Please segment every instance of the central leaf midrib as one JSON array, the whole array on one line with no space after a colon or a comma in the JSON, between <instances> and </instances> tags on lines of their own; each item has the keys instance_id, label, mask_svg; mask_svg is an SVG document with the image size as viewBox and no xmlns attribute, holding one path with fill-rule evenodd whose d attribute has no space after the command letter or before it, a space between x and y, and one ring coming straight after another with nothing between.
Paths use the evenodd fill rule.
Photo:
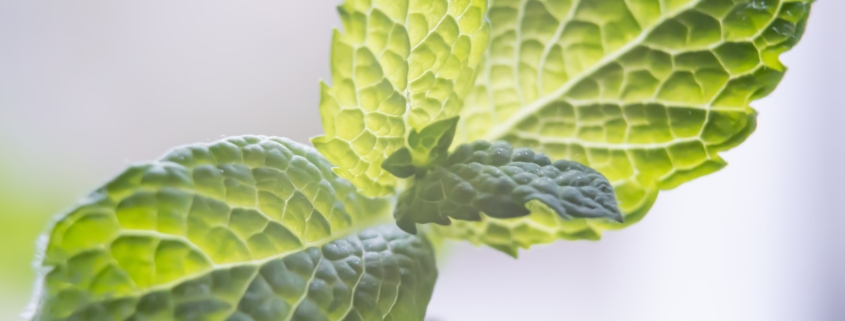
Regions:
<instances>
[{"instance_id":1,"label":"central leaf midrib","mask_svg":"<svg viewBox=\"0 0 845 321\"><path fill-rule=\"evenodd\" d=\"M611 54L604 57L598 62L588 69L572 78L563 85L557 90L550 94L540 98L529 104L521 108L504 122L493 127L483 138L484 140L493 141L501 139L520 123L537 112L544 107L569 93L569 91L578 84L606 66L622 57L624 55L642 44L653 31L667 21L674 18L699 4L702 0L697 0L689 3L668 14L664 15L650 27L644 29L639 36L633 39L627 44ZM569 23L568 20L563 23Z\"/></svg>"},{"instance_id":2,"label":"central leaf midrib","mask_svg":"<svg viewBox=\"0 0 845 321\"><path fill-rule=\"evenodd\" d=\"M330 237L316 241L307 243L303 243L300 247L261 259L221 264L212 263L211 267L205 270L165 283L143 288L137 289L137 292L127 295L118 297L101 298L88 303L91 304L125 298L139 297L158 291L171 289L183 283L214 272L214 271L231 269L244 266L255 266L259 267L274 260L282 259L294 254L299 253L313 247L320 248L327 244L353 235L369 227L378 226L387 222L383 217L378 219L365 221L351 228L345 229L337 233L333 233Z\"/></svg>"}]
</instances>

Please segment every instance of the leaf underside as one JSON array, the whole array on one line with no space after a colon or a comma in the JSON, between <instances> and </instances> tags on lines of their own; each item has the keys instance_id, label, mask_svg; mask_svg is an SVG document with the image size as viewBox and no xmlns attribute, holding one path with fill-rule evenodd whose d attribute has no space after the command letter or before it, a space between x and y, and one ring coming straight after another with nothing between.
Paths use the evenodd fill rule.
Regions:
<instances>
[{"instance_id":1,"label":"leaf underside","mask_svg":"<svg viewBox=\"0 0 845 321\"><path fill-rule=\"evenodd\" d=\"M34 320L422 320L437 275L429 242L403 232L391 224L363 230L389 217L389 201L363 197L351 184L331 172L331 165L314 150L285 139L248 136L176 149L157 162L128 169L55 222L44 245L40 267L44 273Z\"/></svg>"},{"instance_id":2,"label":"leaf underside","mask_svg":"<svg viewBox=\"0 0 845 321\"><path fill-rule=\"evenodd\" d=\"M397 180L381 167L383 161L397 150L408 146L407 137L413 131L421 132L434 122L459 116L464 96L472 89L478 65L486 48L490 28L485 19L487 0L429 0L347 0L339 9L345 32L335 31L332 42L331 57L332 85L322 84L320 109L325 135L312 139L313 144L329 161L338 166L336 172L360 188L365 195L382 196L393 193Z\"/></svg>"},{"instance_id":3,"label":"leaf underside","mask_svg":"<svg viewBox=\"0 0 845 321\"><path fill-rule=\"evenodd\" d=\"M482 222L457 222L451 226L431 229L441 235L490 245L508 252L557 239L598 239L603 230L623 228L640 220L654 202L659 190L671 189L694 178L717 171L727 164L718 154L743 142L756 127L756 114L749 102L767 96L776 86L786 70L777 57L795 45L803 34L811 0L493 0L488 15L493 28L490 44L474 88L465 101L456 142L505 140L517 147L527 147L556 159L573 160L598 170L612 182L625 219L622 224L607 220L562 220L539 212L524 218L502 220L483 216Z\"/></svg>"}]
</instances>

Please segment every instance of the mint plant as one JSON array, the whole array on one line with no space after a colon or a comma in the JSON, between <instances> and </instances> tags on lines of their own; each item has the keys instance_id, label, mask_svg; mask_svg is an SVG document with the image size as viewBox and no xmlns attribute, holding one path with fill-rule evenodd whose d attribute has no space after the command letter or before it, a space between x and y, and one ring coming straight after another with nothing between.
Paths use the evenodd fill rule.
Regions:
<instances>
[{"instance_id":1,"label":"mint plant","mask_svg":"<svg viewBox=\"0 0 845 321\"><path fill-rule=\"evenodd\" d=\"M280 137L246 136L174 149L159 161L131 167L57 218L42 238L37 266L41 274L29 316L33 320L423 320L437 277L433 244L445 238L484 244L516 257L519 249L556 240L599 239L603 230L621 229L642 219L660 192L726 166L718 153L740 144L755 128L756 114L749 103L772 92L785 71L777 56L795 45L804 31L811 0L489 0L347 0L339 9L344 29L333 34L331 55L332 85L322 84L320 107L325 134L312 140L315 149Z\"/></svg>"}]
</instances>

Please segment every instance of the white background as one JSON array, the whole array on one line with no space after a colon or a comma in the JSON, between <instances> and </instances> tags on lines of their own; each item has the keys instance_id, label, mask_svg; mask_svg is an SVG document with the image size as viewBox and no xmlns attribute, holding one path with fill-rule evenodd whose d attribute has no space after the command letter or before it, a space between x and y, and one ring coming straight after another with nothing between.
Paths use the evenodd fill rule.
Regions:
<instances>
[{"instance_id":1,"label":"white background","mask_svg":"<svg viewBox=\"0 0 845 321\"><path fill-rule=\"evenodd\" d=\"M782 59L791 68L775 94L753 104L760 113L758 130L741 146L723 155L731 164L724 170L661 194L652 212L642 222L626 230L606 233L602 242L561 242L524 251L518 261L489 249L460 244L445 260L429 312L432 321L500 320L845 320L845 117L845 2L838 0L817 1L804 40ZM155 158L173 146L241 134L283 135L302 142L321 132L318 110L318 78L328 78L328 53L331 28L339 25L332 1L54 1L0 0L0 154L14 166L13 174L29 183L15 186L16 192L43 193L69 204L131 163ZM1 312L17 310L29 293L6 293ZM31 240L14 240L16 247Z\"/></svg>"}]
</instances>

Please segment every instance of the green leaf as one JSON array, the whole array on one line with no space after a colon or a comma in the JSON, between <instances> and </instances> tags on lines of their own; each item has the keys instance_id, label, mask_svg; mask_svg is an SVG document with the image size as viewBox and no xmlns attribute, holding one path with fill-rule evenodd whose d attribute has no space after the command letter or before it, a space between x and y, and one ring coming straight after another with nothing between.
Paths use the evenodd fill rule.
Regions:
<instances>
[{"instance_id":1,"label":"green leaf","mask_svg":"<svg viewBox=\"0 0 845 321\"><path fill-rule=\"evenodd\" d=\"M313 150L286 139L248 136L176 149L156 163L134 166L86 198L66 214L58 218L44 240L40 265L43 274L33 320L260 320L422 320L436 277L432 251L427 241L404 233L391 225L362 230L389 219L389 202L384 199L370 199L358 194L353 186L333 173L330 164Z\"/></svg>"},{"instance_id":2,"label":"green leaf","mask_svg":"<svg viewBox=\"0 0 845 321\"><path fill-rule=\"evenodd\" d=\"M415 148L407 143L408 135L414 130L421 132L434 122L458 116L465 96L472 89L477 69L486 48L489 35L489 26L484 19L488 0L347 0L339 9L345 32L334 32L331 53L332 86L322 84L320 109L325 135L313 139L313 144L337 167L336 172L360 188L365 195L382 196L393 193L397 179L381 167L382 162L391 154L403 147Z\"/></svg>"},{"instance_id":3,"label":"green leaf","mask_svg":"<svg viewBox=\"0 0 845 321\"><path fill-rule=\"evenodd\" d=\"M407 147L403 147L388 157L382 164L382 168L398 178L409 178L416 174L417 168L413 163L413 158L410 151Z\"/></svg>"},{"instance_id":4,"label":"green leaf","mask_svg":"<svg viewBox=\"0 0 845 321\"><path fill-rule=\"evenodd\" d=\"M459 118L458 116L435 122L419 132L412 130L408 138L408 145L413 156L413 162L416 167L423 168L427 168L442 163L448 156L448 152L456 133Z\"/></svg>"},{"instance_id":5,"label":"green leaf","mask_svg":"<svg viewBox=\"0 0 845 321\"><path fill-rule=\"evenodd\" d=\"M472 221L454 220L450 226L428 225L423 227L427 237L434 240L435 245L445 239L452 239L465 240L477 245L486 245L517 258L519 248L527 249L534 245L551 243L558 240L599 240L601 236L599 226L606 223L600 220L592 219L578 219L566 220L541 203L533 200L526 205L532 214L524 217L505 219L493 218L482 213L480 221Z\"/></svg>"},{"instance_id":6,"label":"green leaf","mask_svg":"<svg viewBox=\"0 0 845 321\"><path fill-rule=\"evenodd\" d=\"M435 165L443 164L448 156L448 152L454 138L456 132L459 116L435 122L419 132L412 130L408 138L408 144L410 148L404 146L389 156L382 164L382 168L393 175L399 178L408 178Z\"/></svg>"},{"instance_id":7,"label":"green leaf","mask_svg":"<svg viewBox=\"0 0 845 321\"><path fill-rule=\"evenodd\" d=\"M512 218L526 216L531 212L527 206L529 202L539 202L565 220L576 218L598 218L622 220L612 188L604 176L594 170L573 162L562 160L552 163L548 157L525 148L513 149L509 143L502 141L491 143L478 141L473 143L459 146L442 166L437 166L417 180L413 186L401 195L394 215L400 228L411 233L416 233L416 223L435 223L448 226L452 219L475 221L481 220L481 213L493 218Z\"/></svg>"},{"instance_id":8,"label":"green leaf","mask_svg":"<svg viewBox=\"0 0 845 321\"><path fill-rule=\"evenodd\" d=\"M764 97L774 89L786 70L777 57L795 45L802 34L810 8L810 0L764 0L742 1L716 0L492 0L488 16L493 28L491 43L473 91L466 99L456 142L505 140L518 147L528 147L557 159L573 160L598 170L612 182L625 218L623 225L609 221L538 222L522 218L507 222L491 219L482 224L458 224L445 234L487 243L479 233L489 230L502 230L515 235L546 234L538 242L544 243L558 236L596 238L604 229L617 229L639 221L649 209L660 190L670 189L697 177L717 171L727 164L718 153L740 144L756 127L756 113L749 105L751 101ZM570 229L567 224L578 224L574 235Z\"/></svg>"}]
</instances>

